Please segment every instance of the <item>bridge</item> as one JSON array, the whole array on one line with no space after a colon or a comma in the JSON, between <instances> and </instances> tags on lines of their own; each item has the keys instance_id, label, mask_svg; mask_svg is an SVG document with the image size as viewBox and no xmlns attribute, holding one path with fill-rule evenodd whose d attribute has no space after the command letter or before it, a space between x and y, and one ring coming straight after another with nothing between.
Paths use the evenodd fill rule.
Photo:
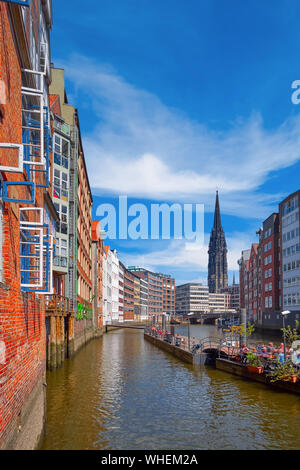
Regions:
<instances>
[{"instance_id":1,"label":"bridge","mask_svg":"<svg viewBox=\"0 0 300 470\"><path fill-rule=\"evenodd\" d=\"M147 327L146 326L145 324L136 324L118 323L111 323L113 324L109 324L105 325L106 331L107 333L107 329L113 327L111 328L116 328L121 329L119 328L134 329L138 329L143 330Z\"/></svg>"},{"instance_id":2,"label":"bridge","mask_svg":"<svg viewBox=\"0 0 300 470\"><path fill-rule=\"evenodd\" d=\"M238 344L236 342L232 342L224 340L224 338L212 337L208 337L203 339L200 339L198 344L200 345L199 349L194 353L198 354L203 353L210 354L215 356L219 355L222 357L226 357L236 355L239 350Z\"/></svg>"},{"instance_id":3,"label":"bridge","mask_svg":"<svg viewBox=\"0 0 300 470\"><path fill-rule=\"evenodd\" d=\"M225 318L230 319L234 318L236 319L240 317L240 314L236 312L214 312L206 313L202 312L198 312L191 315L187 315L177 316L176 319L181 318L185 321L190 321L191 324L199 323L199 319L202 324L206 321L211 321L215 320L219 318Z\"/></svg>"}]
</instances>

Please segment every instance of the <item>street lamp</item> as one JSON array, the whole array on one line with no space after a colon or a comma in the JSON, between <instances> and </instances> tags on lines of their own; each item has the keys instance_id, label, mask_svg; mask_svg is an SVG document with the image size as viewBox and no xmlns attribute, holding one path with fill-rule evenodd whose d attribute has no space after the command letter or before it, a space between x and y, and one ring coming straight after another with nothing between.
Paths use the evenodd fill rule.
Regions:
<instances>
[{"instance_id":1,"label":"street lamp","mask_svg":"<svg viewBox=\"0 0 300 470\"><path fill-rule=\"evenodd\" d=\"M188 349L190 352L191 347L190 349L190 318L188 318ZM192 312L188 313L188 316L195 314L193 313L195 312Z\"/></svg>"},{"instance_id":2,"label":"street lamp","mask_svg":"<svg viewBox=\"0 0 300 470\"><path fill-rule=\"evenodd\" d=\"M285 317L292 312L288 311L290 310L286 310L281 312L283 320L283 329L285 330ZM286 360L286 338L285 331L284 331L283 330L284 336L284 363Z\"/></svg>"}]
</instances>

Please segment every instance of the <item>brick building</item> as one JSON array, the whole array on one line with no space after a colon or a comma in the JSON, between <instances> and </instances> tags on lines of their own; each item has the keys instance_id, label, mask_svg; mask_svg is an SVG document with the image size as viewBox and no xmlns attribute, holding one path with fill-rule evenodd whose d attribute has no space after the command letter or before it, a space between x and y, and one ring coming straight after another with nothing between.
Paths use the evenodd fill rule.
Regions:
<instances>
[{"instance_id":1,"label":"brick building","mask_svg":"<svg viewBox=\"0 0 300 470\"><path fill-rule=\"evenodd\" d=\"M149 271L143 268L135 267L132 266L127 269L131 272L138 277L144 279L148 284L148 313L149 317L156 316L158 320L161 319L163 312L163 279L160 274Z\"/></svg>"},{"instance_id":2,"label":"brick building","mask_svg":"<svg viewBox=\"0 0 300 470\"><path fill-rule=\"evenodd\" d=\"M247 279L245 287L247 294L246 303L248 311L249 319L257 323L258 313L258 305L259 301L258 292L258 271L259 267L258 258L258 243L254 243L251 247L249 260L247 264Z\"/></svg>"},{"instance_id":3,"label":"brick building","mask_svg":"<svg viewBox=\"0 0 300 470\"><path fill-rule=\"evenodd\" d=\"M49 32L52 22L52 2L31 1L28 7L13 1L8 2L0 1L0 184L1 188L0 213L1 252L0 291L0 448L10 449L35 448L43 432L45 416L45 368L46 358L45 335L45 305L44 294L52 290L52 279L51 265L55 240L55 228L56 214L49 195L50 182L49 173L49 115L48 86L50 81L49 64L50 51Z\"/></svg>"},{"instance_id":4,"label":"brick building","mask_svg":"<svg viewBox=\"0 0 300 470\"><path fill-rule=\"evenodd\" d=\"M175 279L168 275L160 274L161 278L163 282L162 286L163 294L162 292L163 304L163 313L164 311L167 315L174 316L175 314L175 303L176 299L175 288Z\"/></svg>"},{"instance_id":5,"label":"brick building","mask_svg":"<svg viewBox=\"0 0 300 470\"><path fill-rule=\"evenodd\" d=\"M163 313L170 315L174 315L175 311L175 279L171 278L171 276L160 273L155 273L143 268L131 266L127 269L138 277L147 282L148 315L149 317L156 316L159 321L162 317Z\"/></svg>"},{"instance_id":6,"label":"brick building","mask_svg":"<svg viewBox=\"0 0 300 470\"><path fill-rule=\"evenodd\" d=\"M261 269L261 304L259 313L258 324L268 323L268 322L274 314L279 317L281 305L280 256L280 246L279 213L274 213L263 222L263 226L260 235L260 250L262 258Z\"/></svg>"},{"instance_id":7,"label":"brick building","mask_svg":"<svg viewBox=\"0 0 300 470\"><path fill-rule=\"evenodd\" d=\"M241 298L241 306L246 308L248 315L258 326L264 328L279 329L283 327L281 310L287 310L291 312L286 319L286 323L294 326L296 321L300 319L300 276L299 197L300 191L296 191L283 200L279 205L279 211L270 215L263 223L262 228L257 232L259 236L259 243L252 245L250 257L246 260L243 252L240 260Z\"/></svg>"},{"instance_id":8,"label":"brick building","mask_svg":"<svg viewBox=\"0 0 300 470\"><path fill-rule=\"evenodd\" d=\"M134 317L135 321L139 321L141 316L141 294L140 296L141 289L141 285L140 278L136 276L134 278Z\"/></svg>"}]
</instances>

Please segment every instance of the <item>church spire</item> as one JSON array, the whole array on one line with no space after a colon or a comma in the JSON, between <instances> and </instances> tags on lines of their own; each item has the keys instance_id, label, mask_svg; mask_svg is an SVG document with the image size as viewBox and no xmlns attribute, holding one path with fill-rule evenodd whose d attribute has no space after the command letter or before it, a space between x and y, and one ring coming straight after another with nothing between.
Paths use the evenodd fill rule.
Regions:
<instances>
[{"instance_id":1,"label":"church spire","mask_svg":"<svg viewBox=\"0 0 300 470\"><path fill-rule=\"evenodd\" d=\"M215 209L214 220L214 224L213 228L217 231L221 229L222 229L221 222L220 208L219 204L219 200L218 191L216 191L216 198Z\"/></svg>"},{"instance_id":2,"label":"church spire","mask_svg":"<svg viewBox=\"0 0 300 470\"><path fill-rule=\"evenodd\" d=\"M221 293L223 289L228 287L228 276L227 253L227 248L225 236L221 223L221 219L218 190L216 193L216 199L214 219L214 225L211 233L208 252L209 256L208 271L208 285L210 293Z\"/></svg>"}]
</instances>

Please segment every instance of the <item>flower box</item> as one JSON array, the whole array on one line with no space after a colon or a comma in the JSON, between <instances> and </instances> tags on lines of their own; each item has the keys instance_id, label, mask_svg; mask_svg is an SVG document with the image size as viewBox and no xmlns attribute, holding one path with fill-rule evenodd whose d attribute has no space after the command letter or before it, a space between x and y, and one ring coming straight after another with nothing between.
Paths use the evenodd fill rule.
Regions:
<instances>
[{"instance_id":1,"label":"flower box","mask_svg":"<svg viewBox=\"0 0 300 470\"><path fill-rule=\"evenodd\" d=\"M262 366L254 366L248 365L247 367L249 371L249 372L253 373L262 374L264 369L264 367Z\"/></svg>"},{"instance_id":2,"label":"flower box","mask_svg":"<svg viewBox=\"0 0 300 470\"><path fill-rule=\"evenodd\" d=\"M299 377L297 375L293 375L289 377L289 381L293 383L295 383L299 381Z\"/></svg>"}]
</instances>

